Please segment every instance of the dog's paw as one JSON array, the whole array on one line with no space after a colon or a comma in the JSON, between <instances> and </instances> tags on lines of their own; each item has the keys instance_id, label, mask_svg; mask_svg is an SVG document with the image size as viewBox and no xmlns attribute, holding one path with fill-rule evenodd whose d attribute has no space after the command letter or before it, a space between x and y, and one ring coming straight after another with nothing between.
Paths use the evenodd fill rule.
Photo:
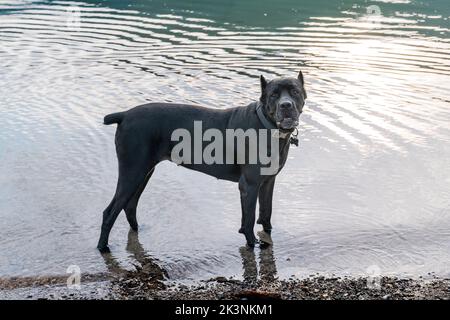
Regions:
<instances>
[{"instance_id":1,"label":"dog's paw","mask_svg":"<svg viewBox=\"0 0 450 320\"><path fill-rule=\"evenodd\" d=\"M269 234L270 234L272 228L271 223L267 221L260 218L259 217L256 223L262 225L265 232Z\"/></svg>"},{"instance_id":2,"label":"dog's paw","mask_svg":"<svg viewBox=\"0 0 450 320\"><path fill-rule=\"evenodd\" d=\"M108 246L97 246L97 248L101 254L111 253L109 252L111 252Z\"/></svg>"},{"instance_id":3,"label":"dog's paw","mask_svg":"<svg viewBox=\"0 0 450 320\"><path fill-rule=\"evenodd\" d=\"M247 241L246 246L251 249L255 248L256 241L251 242Z\"/></svg>"},{"instance_id":4,"label":"dog's paw","mask_svg":"<svg viewBox=\"0 0 450 320\"><path fill-rule=\"evenodd\" d=\"M261 242L262 243L266 245L273 245L273 241L270 234L265 231L258 231L257 234Z\"/></svg>"},{"instance_id":5,"label":"dog's paw","mask_svg":"<svg viewBox=\"0 0 450 320\"><path fill-rule=\"evenodd\" d=\"M246 239L247 245L248 246L252 248L254 248L256 243L257 243L257 240L253 233L250 235L246 235Z\"/></svg>"},{"instance_id":6,"label":"dog's paw","mask_svg":"<svg viewBox=\"0 0 450 320\"><path fill-rule=\"evenodd\" d=\"M253 232L254 231L246 231L245 228L241 227L238 232L244 234L246 239L247 245L248 246L253 248L255 245L257 241L257 240Z\"/></svg>"}]
</instances>

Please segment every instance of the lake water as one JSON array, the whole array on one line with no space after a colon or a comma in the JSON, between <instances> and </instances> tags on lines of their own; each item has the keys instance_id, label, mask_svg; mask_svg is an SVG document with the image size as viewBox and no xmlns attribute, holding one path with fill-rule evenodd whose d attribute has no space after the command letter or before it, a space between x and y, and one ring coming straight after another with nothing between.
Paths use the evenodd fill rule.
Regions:
<instances>
[{"instance_id":1,"label":"lake water","mask_svg":"<svg viewBox=\"0 0 450 320\"><path fill-rule=\"evenodd\" d=\"M363 275L372 273L408 276L425 276L430 272L449 277L450 239L450 6L447 0L433 1L324 1L206 1L79 1L1 0L0 7L0 271L1 277L64 274L69 265L77 265L86 273L105 272L109 267L95 248L100 229L102 213L114 193L117 175L114 141L115 126L102 126L103 115L151 101L193 103L219 108L249 104L259 97L259 77L295 76L300 68L305 76L308 98L299 128L300 148L292 148L285 168L278 177L274 196L273 251L255 250L254 254L240 250L245 238L237 232L241 221L238 186L166 162L159 165L140 201L138 210L140 250L159 261L173 280L202 279L220 275L243 277L245 267L269 269L281 278L314 274ZM136 257L127 245L128 224L122 213L111 232L110 245L115 259L124 268L132 268Z\"/></svg>"}]
</instances>

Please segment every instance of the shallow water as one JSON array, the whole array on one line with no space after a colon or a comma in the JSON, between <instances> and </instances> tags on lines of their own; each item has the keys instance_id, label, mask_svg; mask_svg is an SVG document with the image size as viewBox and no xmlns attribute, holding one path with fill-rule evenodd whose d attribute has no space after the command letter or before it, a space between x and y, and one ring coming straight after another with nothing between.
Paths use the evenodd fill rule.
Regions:
<instances>
[{"instance_id":1,"label":"shallow water","mask_svg":"<svg viewBox=\"0 0 450 320\"><path fill-rule=\"evenodd\" d=\"M450 256L450 96L450 8L447 1L301 1L245 1L136 1L129 5L122 1L59 1L3 0L0 4L0 272L0 276L63 274L69 265L77 265L86 273L103 272L109 268L95 248L103 211L114 192L117 170L113 139L115 128L102 125L103 115L150 101L195 103L220 108L247 104L258 98L260 73L269 78L295 75L301 67L306 77L308 100L300 123L300 147L292 149L286 166L276 181L273 221L273 252L255 250L254 254L240 250L245 238L237 232L241 220L237 185L166 163L159 165L141 199L137 214L141 227L138 241L147 255L157 258L173 280L199 279L220 275L241 277L261 261L261 269L283 277L308 275L314 273L349 275L379 274L417 276L431 272L448 277ZM109 241L115 260L127 269L135 263L136 257L127 245L128 224L122 213L114 227Z\"/></svg>"}]
</instances>

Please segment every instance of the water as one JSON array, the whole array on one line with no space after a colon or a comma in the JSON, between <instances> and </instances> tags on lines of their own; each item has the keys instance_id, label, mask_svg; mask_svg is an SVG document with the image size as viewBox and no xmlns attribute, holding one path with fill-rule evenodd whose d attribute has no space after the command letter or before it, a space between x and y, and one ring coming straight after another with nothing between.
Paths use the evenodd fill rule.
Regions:
<instances>
[{"instance_id":1,"label":"water","mask_svg":"<svg viewBox=\"0 0 450 320\"><path fill-rule=\"evenodd\" d=\"M218 108L248 104L259 96L259 77L295 76L300 68L304 71L309 99L301 119L300 147L292 149L286 166L277 179L274 198L273 231L273 252L242 253L243 236L237 233L240 222L240 206L237 185L166 163L159 165L141 199L138 211L140 246L147 256L156 258L174 280L199 279L220 275L243 277L243 266L254 268L259 260L279 277L304 276L318 272L323 274L358 275L376 272L388 275L419 276L432 272L444 276L449 276L450 244L450 97L450 7L447 1L284 1L144 1L92 1L74 2L60 1L2 0L0 10L0 277L63 274L69 265L79 265L82 272L95 273L110 269L95 248L103 211L114 193L117 171L113 139L115 126L102 126L102 116L150 101L195 103ZM110 242L114 258L124 268L131 268L136 256L127 249L128 224L122 213L113 229Z\"/></svg>"}]
</instances>

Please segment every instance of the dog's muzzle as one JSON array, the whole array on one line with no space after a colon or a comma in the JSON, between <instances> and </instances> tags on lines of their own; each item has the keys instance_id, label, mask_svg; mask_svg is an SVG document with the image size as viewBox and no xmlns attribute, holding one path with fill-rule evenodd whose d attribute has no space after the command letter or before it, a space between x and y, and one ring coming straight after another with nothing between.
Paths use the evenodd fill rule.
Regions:
<instances>
[{"instance_id":1,"label":"dog's muzzle","mask_svg":"<svg viewBox=\"0 0 450 320\"><path fill-rule=\"evenodd\" d=\"M278 119L280 119L276 122L278 127L283 130L293 130L299 124L298 117L299 115L296 109L295 104L292 100L287 97L283 97L279 100L277 109Z\"/></svg>"},{"instance_id":2,"label":"dog's muzzle","mask_svg":"<svg viewBox=\"0 0 450 320\"><path fill-rule=\"evenodd\" d=\"M285 130L292 130L296 128L298 126L299 122L298 120L295 120L289 117L290 118L283 118L281 121L277 122L277 125L280 129Z\"/></svg>"}]
</instances>

